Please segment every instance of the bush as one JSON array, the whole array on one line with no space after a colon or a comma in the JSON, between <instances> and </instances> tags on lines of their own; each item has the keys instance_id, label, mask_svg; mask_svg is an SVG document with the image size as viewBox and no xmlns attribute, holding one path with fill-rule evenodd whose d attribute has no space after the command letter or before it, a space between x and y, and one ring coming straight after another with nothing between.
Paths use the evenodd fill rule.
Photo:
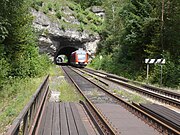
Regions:
<instances>
[{"instance_id":1,"label":"bush","mask_svg":"<svg viewBox=\"0 0 180 135\"><path fill-rule=\"evenodd\" d=\"M41 0L36 0L35 4L42 7L43 5L43 1Z\"/></svg>"},{"instance_id":2,"label":"bush","mask_svg":"<svg viewBox=\"0 0 180 135\"><path fill-rule=\"evenodd\" d=\"M63 25L61 25L61 28L64 32L65 30L65 26Z\"/></svg>"},{"instance_id":3,"label":"bush","mask_svg":"<svg viewBox=\"0 0 180 135\"><path fill-rule=\"evenodd\" d=\"M58 3L54 3L54 11L56 12L60 10L60 4Z\"/></svg>"},{"instance_id":4,"label":"bush","mask_svg":"<svg viewBox=\"0 0 180 135\"><path fill-rule=\"evenodd\" d=\"M83 22L84 19L83 14L79 13L78 12L77 16L76 16L79 22Z\"/></svg>"},{"instance_id":5,"label":"bush","mask_svg":"<svg viewBox=\"0 0 180 135\"><path fill-rule=\"evenodd\" d=\"M77 8L76 7L73 3L68 3L69 8L73 11Z\"/></svg>"},{"instance_id":6,"label":"bush","mask_svg":"<svg viewBox=\"0 0 180 135\"><path fill-rule=\"evenodd\" d=\"M10 66L7 61L3 58L1 58L0 61L0 70L1 68L0 73L0 89L2 85L7 78L8 76L9 71L10 73Z\"/></svg>"},{"instance_id":7,"label":"bush","mask_svg":"<svg viewBox=\"0 0 180 135\"><path fill-rule=\"evenodd\" d=\"M56 14L56 16L59 20L60 19L62 18L62 14L59 10Z\"/></svg>"},{"instance_id":8,"label":"bush","mask_svg":"<svg viewBox=\"0 0 180 135\"><path fill-rule=\"evenodd\" d=\"M47 14L49 10L47 6L44 6L43 9L42 9L44 14Z\"/></svg>"},{"instance_id":9,"label":"bush","mask_svg":"<svg viewBox=\"0 0 180 135\"><path fill-rule=\"evenodd\" d=\"M84 31L84 27L83 23L80 23L79 28L78 26L78 31L83 32Z\"/></svg>"},{"instance_id":10,"label":"bush","mask_svg":"<svg viewBox=\"0 0 180 135\"><path fill-rule=\"evenodd\" d=\"M50 61L47 55L41 55L38 57L36 57L33 59L32 60L30 64L31 64L30 73L29 75L33 77L36 76L41 76L47 73L48 70L50 66Z\"/></svg>"},{"instance_id":11,"label":"bush","mask_svg":"<svg viewBox=\"0 0 180 135\"><path fill-rule=\"evenodd\" d=\"M39 11L39 6L34 3L30 6L33 8L37 11Z\"/></svg>"},{"instance_id":12,"label":"bush","mask_svg":"<svg viewBox=\"0 0 180 135\"><path fill-rule=\"evenodd\" d=\"M97 26L93 24L91 24L91 30L93 30L95 32L99 32L99 30Z\"/></svg>"},{"instance_id":13,"label":"bush","mask_svg":"<svg viewBox=\"0 0 180 135\"><path fill-rule=\"evenodd\" d=\"M101 69L107 71L112 72L113 62L112 64L112 59L111 55L101 55L101 54L97 56L96 55L95 59L93 59L92 63L89 65L95 68L96 69ZM100 55L103 56L102 59L100 59Z\"/></svg>"},{"instance_id":14,"label":"bush","mask_svg":"<svg viewBox=\"0 0 180 135\"><path fill-rule=\"evenodd\" d=\"M162 65L162 85L165 86L174 88L179 86L180 84L180 77L179 79L180 71L180 67L179 65L175 65L170 59L168 60L167 61L165 65ZM160 84L161 72L161 66L157 64L157 66L156 64L153 72L151 75L150 80L151 83L155 83Z\"/></svg>"},{"instance_id":15,"label":"bush","mask_svg":"<svg viewBox=\"0 0 180 135\"><path fill-rule=\"evenodd\" d=\"M52 4L50 3L48 3L48 6L47 6L50 11L52 11Z\"/></svg>"}]
</instances>

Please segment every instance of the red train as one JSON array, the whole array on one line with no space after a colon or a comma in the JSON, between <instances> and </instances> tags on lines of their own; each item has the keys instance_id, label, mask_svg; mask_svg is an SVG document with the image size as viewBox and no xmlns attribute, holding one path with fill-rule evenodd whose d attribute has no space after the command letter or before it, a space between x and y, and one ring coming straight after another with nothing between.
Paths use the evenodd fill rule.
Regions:
<instances>
[{"instance_id":1,"label":"red train","mask_svg":"<svg viewBox=\"0 0 180 135\"><path fill-rule=\"evenodd\" d=\"M71 53L70 64L77 67L85 67L87 65L88 61L88 55L87 51L83 50L84 49L81 49L77 50Z\"/></svg>"}]
</instances>

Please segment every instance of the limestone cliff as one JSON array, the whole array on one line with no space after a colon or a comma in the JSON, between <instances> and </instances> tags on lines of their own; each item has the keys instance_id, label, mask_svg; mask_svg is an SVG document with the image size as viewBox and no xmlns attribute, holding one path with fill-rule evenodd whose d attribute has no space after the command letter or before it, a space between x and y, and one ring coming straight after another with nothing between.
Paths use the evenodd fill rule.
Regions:
<instances>
[{"instance_id":1,"label":"limestone cliff","mask_svg":"<svg viewBox=\"0 0 180 135\"><path fill-rule=\"evenodd\" d=\"M95 53L97 45L100 39L98 32L98 28L100 28L103 20L104 12L101 8L97 7L93 7L84 11L82 9L78 9L74 4L72 7L72 3L62 4L58 5L58 10L54 2L54 6L49 7L46 12L43 10L47 3L42 3L38 5L38 8L34 6L35 7L31 8L31 12L34 17L33 25L38 32L39 34L39 44L40 52L44 52L47 53L53 57L54 57L63 46L75 46L76 48L81 47L82 47L89 51L89 53L93 55Z\"/></svg>"}]
</instances>

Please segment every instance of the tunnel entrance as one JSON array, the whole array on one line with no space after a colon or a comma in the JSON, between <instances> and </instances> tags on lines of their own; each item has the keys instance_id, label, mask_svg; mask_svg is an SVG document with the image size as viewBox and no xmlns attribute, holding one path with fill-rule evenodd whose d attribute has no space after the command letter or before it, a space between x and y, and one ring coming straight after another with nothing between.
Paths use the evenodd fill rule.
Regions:
<instances>
[{"instance_id":1,"label":"tunnel entrance","mask_svg":"<svg viewBox=\"0 0 180 135\"><path fill-rule=\"evenodd\" d=\"M56 64L60 64L59 61L62 61L62 63L66 63L69 64L70 60L71 53L79 49L78 47L63 47L61 48L60 48L58 52L56 54L54 58L54 60Z\"/></svg>"}]
</instances>

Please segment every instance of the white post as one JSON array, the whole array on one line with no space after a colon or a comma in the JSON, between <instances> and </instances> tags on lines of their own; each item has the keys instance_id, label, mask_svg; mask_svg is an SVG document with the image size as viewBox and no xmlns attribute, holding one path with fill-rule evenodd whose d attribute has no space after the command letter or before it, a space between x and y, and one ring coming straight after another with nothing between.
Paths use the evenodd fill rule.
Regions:
<instances>
[{"instance_id":1,"label":"white post","mask_svg":"<svg viewBox=\"0 0 180 135\"><path fill-rule=\"evenodd\" d=\"M162 68L163 65L161 63L161 75L160 82L160 86L162 86L162 71L163 73Z\"/></svg>"},{"instance_id":2,"label":"white post","mask_svg":"<svg viewBox=\"0 0 180 135\"><path fill-rule=\"evenodd\" d=\"M148 82L149 70L149 64L147 64L147 84Z\"/></svg>"},{"instance_id":3,"label":"white post","mask_svg":"<svg viewBox=\"0 0 180 135\"><path fill-rule=\"evenodd\" d=\"M100 69L102 56L101 54L100 56L99 66L98 71Z\"/></svg>"}]
</instances>

